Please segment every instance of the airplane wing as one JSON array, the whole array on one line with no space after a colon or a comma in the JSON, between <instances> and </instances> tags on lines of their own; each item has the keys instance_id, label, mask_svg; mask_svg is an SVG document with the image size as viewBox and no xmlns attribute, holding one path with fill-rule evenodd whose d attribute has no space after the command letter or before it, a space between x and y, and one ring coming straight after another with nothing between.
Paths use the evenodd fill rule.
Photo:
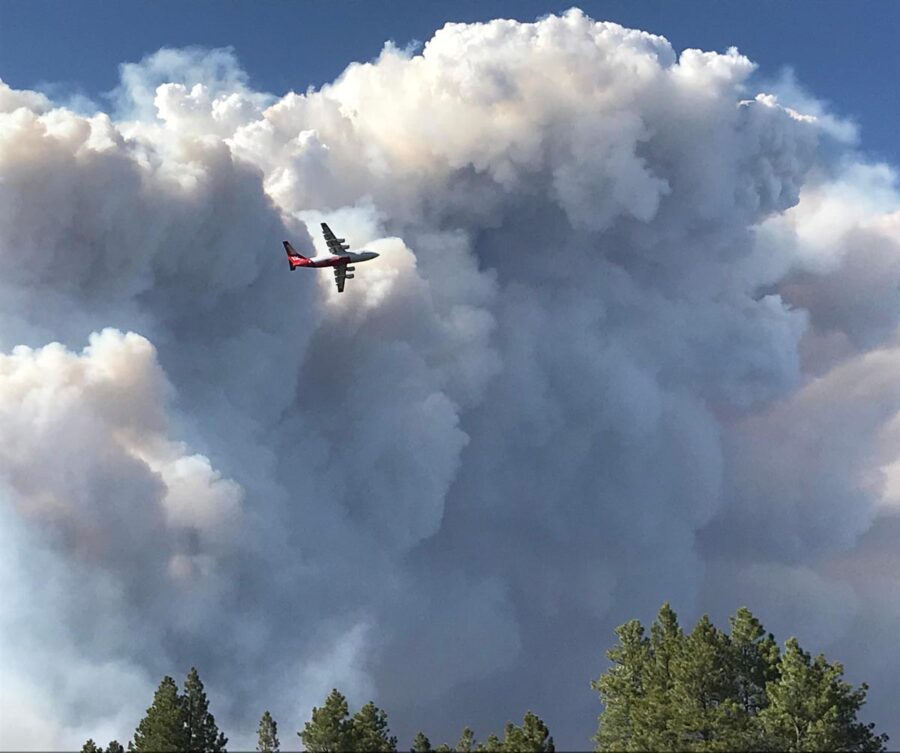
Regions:
<instances>
[{"instance_id":1,"label":"airplane wing","mask_svg":"<svg viewBox=\"0 0 900 753\"><path fill-rule=\"evenodd\" d=\"M343 265L334 267L334 277L338 292L343 293L345 282L347 278L346 265Z\"/></svg>"},{"instance_id":2,"label":"airplane wing","mask_svg":"<svg viewBox=\"0 0 900 753\"><path fill-rule=\"evenodd\" d=\"M322 222L321 225L324 237L329 250L333 253L340 253L344 250L349 249L349 244L346 244L344 238L337 238L326 223Z\"/></svg>"}]
</instances>

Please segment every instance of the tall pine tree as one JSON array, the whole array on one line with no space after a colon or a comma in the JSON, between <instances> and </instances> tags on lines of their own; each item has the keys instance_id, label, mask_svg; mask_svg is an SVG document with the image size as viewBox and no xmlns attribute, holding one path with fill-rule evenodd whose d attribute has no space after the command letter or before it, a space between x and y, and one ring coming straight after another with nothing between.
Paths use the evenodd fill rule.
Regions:
<instances>
[{"instance_id":1,"label":"tall pine tree","mask_svg":"<svg viewBox=\"0 0 900 753\"><path fill-rule=\"evenodd\" d=\"M740 607L730 621L730 645L729 670L734 680L738 703L748 716L756 716L768 703L766 685L778 678L779 649L772 634L767 634L758 619L745 607Z\"/></svg>"},{"instance_id":2,"label":"tall pine tree","mask_svg":"<svg viewBox=\"0 0 900 753\"><path fill-rule=\"evenodd\" d=\"M733 687L735 710L731 718L728 733L721 738L733 749L758 750L766 748L765 734L758 719L759 714L769 703L766 687L778 678L779 650L772 634L767 634L758 619L745 607L740 607L730 621L727 663L730 677Z\"/></svg>"},{"instance_id":3,"label":"tall pine tree","mask_svg":"<svg viewBox=\"0 0 900 753\"><path fill-rule=\"evenodd\" d=\"M612 751L641 749L644 736L644 730L637 718L646 698L645 684L651 657L650 643L640 622L633 620L617 628L618 644L607 651L607 656L612 662L611 668L591 684L599 693L604 709L600 717L597 734L594 738L598 751Z\"/></svg>"},{"instance_id":4,"label":"tall pine tree","mask_svg":"<svg viewBox=\"0 0 900 753\"><path fill-rule=\"evenodd\" d=\"M277 736L277 724L267 709L262 716L258 728L258 741L256 750L260 753L278 753L280 750L280 743Z\"/></svg>"},{"instance_id":5,"label":"tall pine tree","mask_svg":"<svg viewBox=\"0 0 900 753\"><path fill-rule=\"evenodd\" d=\"M397 738L390 735L386 713L382 710L375 706L373 702L369 702L360 709L351 720L351 731L354 750L376 753L394 753L397 749Z\"/></svg>"},{"instance_id":6,"label":"tall pine tree","mask_svg":"<svg viewBox=\"0 0 900 753\"><path fill-rule=\"evenodd\" d=\"M682 749L730 749L734 747L733 728L741 724L741 711L737 703L733 680L728 665L728 637L716 629L705 614L691 633L684 638L682 649L672 663L673 688L667 724L676 736L677 746Z\"/></svg>"},{"instance_id":7,"label":"tall pine tree","mask_svg":"<svg viewBox=\"0 0 900 753\"><path fill-rule=\"evenodd\" d=\"M182 702L184 710L185 730L189 753L225 753L227 739L217 728L214 717L208 708L208 702L203 685L196 668L192 666L186 678Z\"/></svg>"},{"instance_id":8,"label":"tall pine tree","mask_svg":"<svg viewBox=\"0 0 900 753\"><path fill-rule=\"evenodd\" d=\"M310 753L331 753L335 751L354 751L352 722L349 718L348 704L345 697L334 688L321 708L313 708L311 720L307 722L303 730L298 733L305 748Z\"/></svg>"},{"instance_id":9,"label":"tall pine tree","mask_svg":"<svg viewBox=\"0 0 900 753\"><path fill-rule=\"evenodd\" d=\"M787 641L779 666L779 678L767 686L769 704L759 715L769 743L777 749L787 751L830 750L855 751L883 751L887 736L874 734L874 724L863 724L857 720L857 715L865 701L867 688L865 684L856 689L842 680L843 670L841 663L829 664L821 654L814 659L800 647L795 637Z\"/></svg>"},{"instance_id":10,"label":"tall pine tree","mask_svg":"<svg viewBox=\"0 0 900 753\"><path fill-rule=\"evenodd\" d=\"M411 753L432 753L432 749L431 744L427 736L426 737L422 731L419 731L414 740L411 749Z\"/></svg>"},{"instance_id":11,"label":"tall pine tree","mask_svg":"<svg viewBox=\"0 0 900 753\"><path fill-rule=\"evenodd\" d=\"M155 693L152 705L147 710L146 716L140 722L135 732L133 741L129 745L129 750L135 753L180 753L188 750L184 709L174 679L166 675Z\"/></svg>"},{"instance_id":12,"label":"tall pine tree","mask_svg":"<svg viewBox=\"0 0 900 753\"><path fill-rule=\"evenodd\" d=\"M555 749L553 739L549 734L549 730L541 719L529 711L524 716L523 725L519 727L510 723L506 725L502 750L511 752L518 751L525 753L554 753Z\"/></svg>"},{"instance_id":13,"label":"tall pine tree","mask_svg":"<svg viewBox=\"0 0 900 753\"><path fill-rule=\"evenodd\" d=\"M456 753L471 753L475 746L475 736L473 731L469 727L465 727L457 744L456 749Z\"/></svg>"},{"instance_id":14,"label":"tall pine tree","mask_svg":"<svg viewBox=\"0 0 900 753\"><path fill-rule=\"evenodd\" d=\"M475 749L477 753L504 753L507 749L507 748L503 741L495 734L491 733L484 743L479 744Z\"/></svg>"},{"instance_id":15,"label":"tall pine tree","mask_svg":"<svg viewBox=\"0 0 900 753\"><path fill-rule=\"evenodd\" d=\"M111 740L106 749L106 753L124 753L124 749L122 745L116 740Z\"/></svg>"},{"instance_id":16,"label":"tall pine tree","mask_svg":"<svg viewBox=\"0 0 900 753\"><path fill-rule=\"evenodd\" d=\"M811 659L792 638L783 655L750 611L742 607L732 619L730 636L720 632L705 615L689 635L683 635L672 610L664 603L647 639L639 622L633 621L618 628L619 643L607 653L613 664L594 684L604 705L595 739L598 751L615 750L819 750L882 751L887 737L874 733L874 725L860 723L856 718L865 701L866 685L856 689L843 681L841 664L830 664L821 656Z\"/></svg>"}]
</instances>

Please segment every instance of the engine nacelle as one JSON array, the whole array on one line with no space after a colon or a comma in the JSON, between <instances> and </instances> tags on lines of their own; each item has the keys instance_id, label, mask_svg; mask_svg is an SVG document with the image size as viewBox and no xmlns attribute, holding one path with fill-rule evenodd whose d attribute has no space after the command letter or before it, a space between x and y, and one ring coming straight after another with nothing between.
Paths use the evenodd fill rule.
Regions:
<instances>
[{"instance_id":1,"label":"engine nacelle","mask_svg":"<svg viewBox=\"0 0 900 753\"><path fill-rule=\"evenodd\" d=\"M354 277L354 275L352 274L346 274L345 277L347 279L353 279Z\"/></svg>"},{"instance_id":2,"label":"engine nacelle","mask_svg":"<svg viewBox=\"0 0 900 753\"><path fill-rule=\"evenodd\" d=\"M355 267L353 266L348 266L345 268L347 272L351 272L355 271Z\"/></svg>"}]
</instances>

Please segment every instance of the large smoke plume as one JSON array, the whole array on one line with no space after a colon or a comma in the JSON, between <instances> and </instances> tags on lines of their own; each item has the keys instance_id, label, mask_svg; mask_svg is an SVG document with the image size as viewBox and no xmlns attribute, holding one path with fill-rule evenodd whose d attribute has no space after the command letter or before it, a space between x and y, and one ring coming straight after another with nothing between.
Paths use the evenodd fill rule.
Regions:
<instances>
[{"instance_id":1,"label":"large smoke plume","mask_svg":"<svg viewBox=\"0 0 900 753\"><path fill-rule=\"evenodd\" d=\"M889 732L897 696L900 511L900 202L894 170L862 158L852 129L795 87L778 96L755 89L752 62L736 52L675 51L664 38L591 19L576 10L531 23L448 24L416 53L389 45L371 64L351 64L335 82L304 94L256 93L230 51L166 50L123 68L113 112L87 117L0 83L0 581L4 595L0 618L0 739L6 748L57 748L130 735L160 678L198 665L218 719L236 747L249 746L261 711L270 707L288 739L333 685L359 703L375 697L404 741L421 727L435 740L455 738L464 723L483 736L532 707L544 717L562 747L584 747L600 708L587 683L602 670L613 626L672 601L687 623L706 610L719 620L746 602L772 630L847 662L851 680L871 682L870 715ZM352 242L381 252L338 297L327 274L288 274L279 241L312 251L322 218Z\"/></svg>"}]
</instances>

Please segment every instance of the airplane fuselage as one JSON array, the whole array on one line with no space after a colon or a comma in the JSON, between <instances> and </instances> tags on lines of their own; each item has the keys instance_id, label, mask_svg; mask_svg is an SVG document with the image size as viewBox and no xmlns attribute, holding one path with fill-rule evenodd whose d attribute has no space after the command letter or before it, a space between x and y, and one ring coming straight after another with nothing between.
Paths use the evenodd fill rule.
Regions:
<instances>
[{"instance_id":1,"label":"airplane fuselage","mask_svg":"<svg viewBox=\"0 0 900 753\"><path fill-rule=\"evenodd\" d=\"M298 253L287 240L282 242L288 259L290 270L294 271L297 267L308 267L315 268L332 267L334 271L335 284L339 293L343 292L346 280L354 278L352 273L356 268L350 265L360 262L364 262L379 257L378 253L363 249L355 252L350 251L345 239L336 237L326 223L322 223L322 229L325 241L328 248L328 253L312 257L306 257Z\"/></svg>"},{"instance_id":2,"label":"airplane fuselage","mask_svg":"<svg viewBox=\"0 0 900 753\"><path fill-rule=\"evenodd\" d=\"M338 255L328 255L309 258L299 258L291 263L295 266L304 266L316 268L329 267L336 267L370 260L380 256L377 253L364 250L357 252L348 252Z\"/></svg>"}]
</instances>

